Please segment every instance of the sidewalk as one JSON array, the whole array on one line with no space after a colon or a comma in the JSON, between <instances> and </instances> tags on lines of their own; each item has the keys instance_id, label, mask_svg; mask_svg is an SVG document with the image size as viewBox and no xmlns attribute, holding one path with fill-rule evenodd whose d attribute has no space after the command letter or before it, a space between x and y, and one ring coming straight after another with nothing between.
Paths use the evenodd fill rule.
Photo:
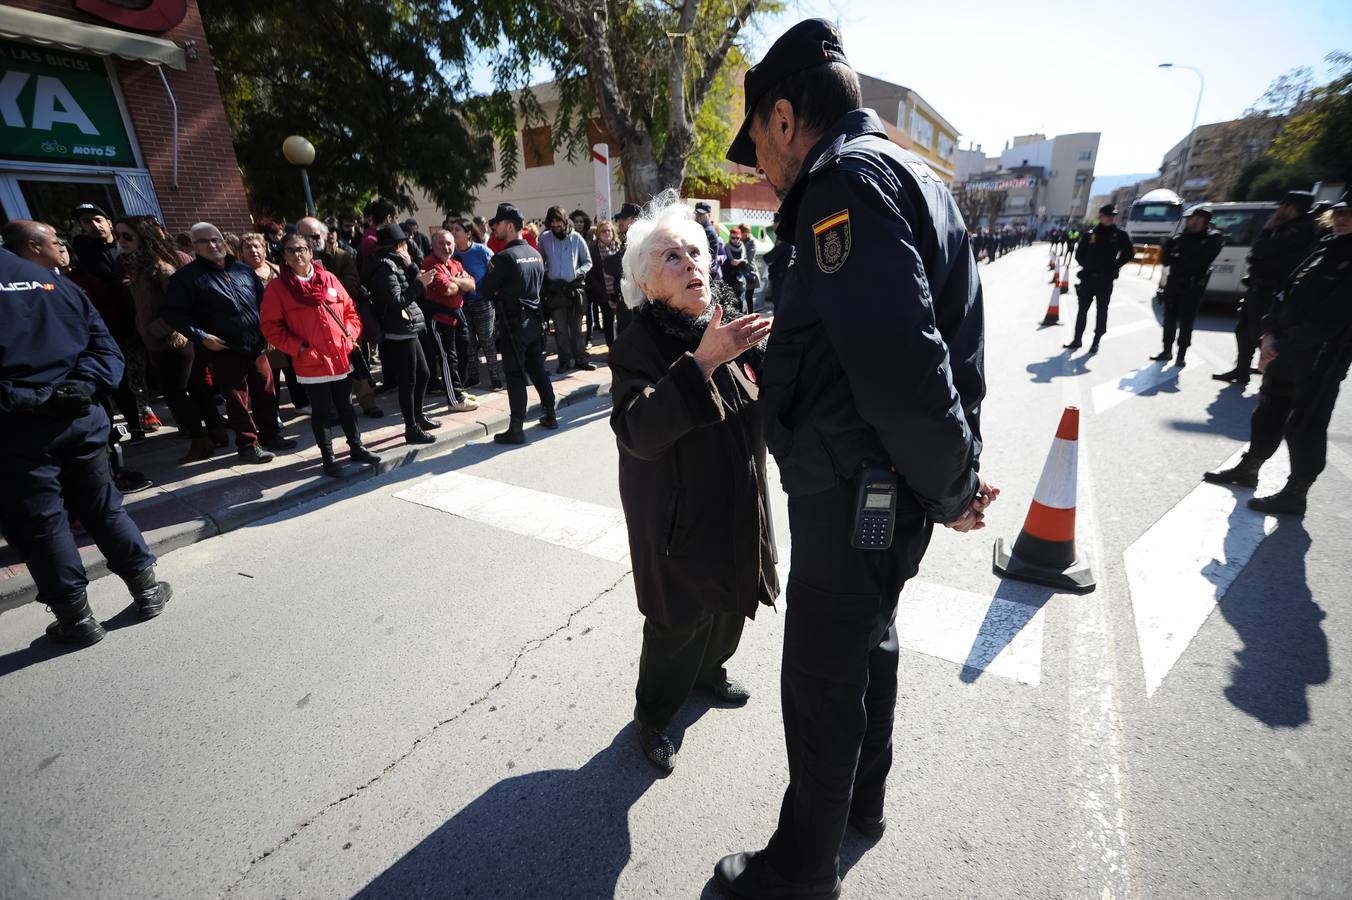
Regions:
<instances>
[{"instance_id":1,"label":"sidewalk","mask_svg":"<svg viewBox=\"0 0 1352 900\"><path fill-rule=\"evenodd\" d=\"M346 445L337 426L332 429L338 460L345 468L341 479L323 476L308 417L284 401L282 410L283 434L298 441L296 449L279 452L271 463L259 465L240 464L233 446L218 449L210 460L181 465L177 461L188 449L160 402L157 412L167 424L139 445L123 444L127 468L145 473L154 486L124 497L124 506L141 529L152 552L158 555L244 526L377 473L373 467L345 462ZM428 394L425 412L442 423L434 444L407 446L394 392L377 395L386 417L373 419L357 414L365 445L383 458L380 473L450 451L506 428L509 420L507 391L472 390L480 409L467 413L446 413L446 395ZM610 377L603 347L593 347L592 359L599 369L550 376L560 408L609 390ZM27 569L10 546L0 538L0 613L35 599L37 590ZM75 534L90 580L108 574L105 559L82 529ZM530 426L539 413L534 401L527 419L529 440L539 440L549 433ZM551 373L556 364L552 357L545 364ZM527 388L533 402L534 388Z\"/></svg>"}]
</instances>

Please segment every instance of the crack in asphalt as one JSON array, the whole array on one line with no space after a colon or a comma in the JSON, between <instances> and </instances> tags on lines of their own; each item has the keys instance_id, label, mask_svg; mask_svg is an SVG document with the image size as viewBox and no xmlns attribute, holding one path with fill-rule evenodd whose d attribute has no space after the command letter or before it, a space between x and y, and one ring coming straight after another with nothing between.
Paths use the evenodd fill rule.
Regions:
<instances>
[{"instance_id":1,"label":"crack in asphalt","mask_svg":"<svg viewBox=\"0 0 1352 900\"><path fill-rule=\"evenodd\" d=\"M252 859L237 879L225 888L222 897L228 897L246 881L256 866L282 849L331 810L347 802L376 784L408 758L423 744L432 738L439 729L458 720L485 701L511 679L523 658L569 628L575 619L616 589L633 571L627 570L595 596L570 612L564 623L542 637L529 640L515 654L506 673L479 696L452 715L437 722L425 733L417 737L409 747L374 776L345 795L327 804L295 827L293 831L272 847Z\"/></svg>"}]
</instances>

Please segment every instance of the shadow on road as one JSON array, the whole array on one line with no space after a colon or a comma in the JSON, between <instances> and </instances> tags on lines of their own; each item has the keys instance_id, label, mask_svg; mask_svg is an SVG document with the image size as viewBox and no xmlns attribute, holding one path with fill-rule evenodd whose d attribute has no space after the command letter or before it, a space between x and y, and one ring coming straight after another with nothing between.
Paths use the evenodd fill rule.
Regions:
<instances>
[{"instance_id":1,"label":"shadow on road","mask_svg":"<svg viewBox=\"0 0 1352 900\"><path fill-rule=\"evenodd\" d=\"M1248 440L1250 435L1250 417L1257 401L1256 396L1244 397L1245 385L1229 384L1219 390L1216 396L1206 409L1207 419L1203 421L1174 419L1168 422L1169 427L1177 431L1190 433L1220 434L1236 440Z\"/></svg>"},{"instance_id":2,"label":"shadow on road","mask_svg":"<svg viewBox=\"0 0 1352 900\"><path fill-rule=\"evenodd\" d=\"M1012 581L1003 581L993 597L959 676L962 682L968 684L975 683L1000 654L1056 592L1053 588Z\"/></svg>"},{"instance_id":3,"label":"shadow on road","mask_svg":"<svg viewBox=\"0 0 1352 900\"><path fill-rule=\"evenodd\" d=\"M1222 615L1244 642L1244 648L1237 652L1225 696L1234 706L1271 727L1298 727L1310 721L1307 687L1325 683L1330 676L1329 643L1321 624L1326 614L1313 600L1307 581L1305 561L1312 541L1301 520L1284 517L1219 603Z\"/></svg>"},{"instance_id":4,"label":"shadow on road","mask_svg":"<svg viewBox=\"0 0 1352 900\"><path fill-rule=\"evenodd\" d=\"M1060 353L1041 361L1028 364L1025 369L1032 375L1031 381L1035 383L1050 383L1056 377L1069 378L1091 371L1086 364L1091 358L1087 353L1078 357L1071 356L1074 351L1067 349Z\"/></svg>"},{"instance_id":5,"label":"shadow on road","mask_svg":"<svg viewBox=\"0 0 1352 900\"><path fill-rule=\"evenodd\" d=\"M630 860L629 810L660 775L639 753L632 725L626 725L608 745L577 770L553 769L502 780L435 831L354 896L368 900L422 896L437 897L558 898L606 898L614 896L618 876Z\"/></svg>"}]
</instances>

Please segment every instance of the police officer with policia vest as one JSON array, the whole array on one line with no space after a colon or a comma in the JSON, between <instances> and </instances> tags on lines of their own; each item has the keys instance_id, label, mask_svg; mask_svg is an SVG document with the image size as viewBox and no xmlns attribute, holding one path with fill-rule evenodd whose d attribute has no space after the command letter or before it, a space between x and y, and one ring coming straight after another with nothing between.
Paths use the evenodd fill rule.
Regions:
<instances>
[{"instance_id":1,"label":"police officer with policia vest","mask_svg":"<svg viewBox=\"0 0 1352 900\"><path fill-rule=\"evenodd\" d=\"M510 423L507 430L494 436L495 443L516 445L525 443L524 422L528 405L526 382L527 376L538 392L542 411L540 426L552 430L559 427L555 412L555 395L544 366L544 329L541 310L541 290L546 273L541 254L520 237L524 217L513 204L501 204L489 224L494 238L506 242L504 248L492 257L485 275L478 283L478 294L495 305L498 352L502 357L510 407Z\"/></svg>"},{"instance_id":2,"label":"police officer with policia vest","mask_svg":"<svg viewBox=\"0 0 1352 900\"><path fill-rule=\"evenodd\" d=\"M1099 208L1100 224L1082 237L1074 254L1076 262L1081 266L1077 287L1078 309L1073 340L1063 346L1071 350L1080 348L1090 306L1097 303L1095 332L1089 353L1097 353L1103 334L1107 331L1108 310L1114 282L1121 268L1134 257L1134 249L1128 233L1115 224L1118 209L1110 203Z\"/></svg>"},{"instance_id":3,"label":"police officer with policia vest","mask_svg":"<svg viewBox=\"0 0 1352 900\"><path fill-rule=\"evenodd\" d=\"M1209 209L1199 206L1192 209L1185 218L1185 230L1165 240L1161 254L1161 265L1168 269L1167 281L1163 289L1163 350L1150 358L1161 363L1172 359L1175 337L1179 345L1175 365L1179 368L1186 366L1186 351L1190 345L1195 319L1202 301L1213 263L1225 244L1224 234L1210 227L1212 215Z\"/></svg>"},{"instance_id":4,"label":"police officer with policia vest","mask_svg":"<svg viewBox=\"0 0 1352 900\"><path fill-rule=\"evenodd\" d=\"M948 190L919 158L888 140L878 114L862 107L859 79L846 60L838 30L825 20L807 20L787 31L745 76L746 116L727 158L761 170L782 199L780 238L792 242L795 254L782 282L760 390L769 447L777 459L789 503L792 553L780 682L790 778L775 831L764 850L727 855L714 867L717 880L733 895L746 898L834 898L840 891L838 853L847 825L876 840L885 829L884 804L897 685L898 646L894 620L900 588L916 572L936 521L965 532L983 526L983 512L998 491L980 479L978 409L984 393L981 289L963 220Z\"/></svg>"},{"instance_id":5,"label":"police officer with policia vest","mask_svg":"<svg viewBox=\"0 0 1352 900\"><path fill-rule=\"evenodd\" d=\"M78 518L106 558L109 569L126 581L142 620L158 616L173 593L169 585L155 579L155 559L122 505L122 495L112 482L108 447L110 419L95 395L113 391L124 376L124 359L88 297L67 278L0 248L0 435L0 531L27 565L37 587L39 601L47 605L57 619L46 628L52 641L86 647L103 639L106 630L94 616L86 598L87 577L71 530L70 517ZM38 223L16 221L5 224L7 245L17 229Z\"/></svg>"}]
</instances>

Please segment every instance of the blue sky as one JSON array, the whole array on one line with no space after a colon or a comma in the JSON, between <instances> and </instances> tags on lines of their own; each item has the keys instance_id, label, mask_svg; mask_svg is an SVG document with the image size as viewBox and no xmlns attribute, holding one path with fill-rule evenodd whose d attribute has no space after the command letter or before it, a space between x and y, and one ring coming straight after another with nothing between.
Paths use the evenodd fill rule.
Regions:
<instances>
[{"instance_id":1,"label":"blue sky","mask_svg":"<svg viewBox=\"0 0 1352 900\"><path fill-rule=\"evenodd\" d=\"M1197 99L1198 77L1190 71L1155 68L1162 61L1196 66L1206 75L1199 124L1234 118L1262 94L1272 79L1295 66L1306 65L1325 75L1324 55L1333 50L1352 50L1352 0L1249 0L1115 3L1057 2L998 3L976 0L919 3L902 0L841 0L792 3L784 14L765 22L749 41L758 55L797 19L818 16L839 22L847 55L857 70L914 88L962 133L961 146L978 142L992 156L1015 134L1102 131L1096 175L1157 171L1162 154L1186 135Z\"/></svg>"}]
</instances>

